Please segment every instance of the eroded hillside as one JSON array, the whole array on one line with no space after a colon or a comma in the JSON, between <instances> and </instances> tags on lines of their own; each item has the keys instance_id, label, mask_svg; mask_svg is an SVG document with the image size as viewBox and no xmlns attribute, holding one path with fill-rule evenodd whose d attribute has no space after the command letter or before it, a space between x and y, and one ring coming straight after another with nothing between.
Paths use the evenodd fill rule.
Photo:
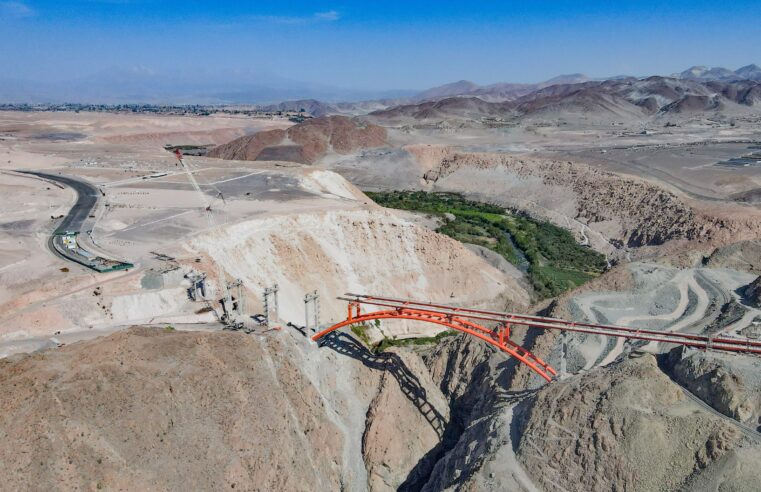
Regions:
<instances>
[{"instance_id":1,"label":"eroded hillside","mask_svg":"<svg viewBox=\"0 0 761 492\"><path fill-rule=\"evenodd\" d=\"M583 164L566 161L556 161L500 154L450 152L448 156L441 158L440 163L425 173L424 178L438 190L463 191L487 201L493 201L534 213L581 232L586 228L591 228L590 241L595 241L597 247L604 248L607 241L628 247L659 245L672 240L686 240L717 245L759 237L761 233L761 213L754 209L718 205L708 208L702 203L690 202L663 188L646 181L618 175Z\"/></svg>"},{"instance_id":2,"label":"eroded hillside","mask_svg":"<svg viewBox=\"0 0 761 492\"><path fill-rule=\"evenodd\" d=\"M2 489L117 489L168 490L193 489L282 490L393 490L409 478L428 472L419 462L438 442L450 415L445 399L426 375L422 361L412 353L373 355L354 341L336 338L320 350L294 330L252 336L239 333L174 332L158 328L134 328L100 339L28 356L18 356L0 361L0 386L2 390L0 465L5 471Z\"/></svg>"},{"instance_id":3,"label":"eroded hillside","mask_svg":"<svg viewBox=\"0 0 761 492\"><path fill-rule=\"evenodd\" d=\"M348 154L363 149L378 147L386 145L386 132L384 128L371 124L364 124L344 116L325 116L306 121L284 130L280 129L258 132L253 135L242 137L212 149L208 156L236 160L282 160L306 163L312 163L329 152L340 154Z\"/></svg>"}]
</instances>

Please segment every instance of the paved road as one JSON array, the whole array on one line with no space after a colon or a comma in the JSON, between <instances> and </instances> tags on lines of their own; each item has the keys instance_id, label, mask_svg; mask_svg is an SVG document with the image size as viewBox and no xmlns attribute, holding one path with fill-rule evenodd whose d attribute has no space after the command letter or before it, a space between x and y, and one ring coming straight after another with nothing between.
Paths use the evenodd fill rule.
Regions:
<instances>
[{"instance_id":1,"label":"paved road","mask_svg":"<svg viewBox=\"0 0 761 492\"><path fill-rule=\"evenodd\" d=\"M96 204L100 194L96 187L87 182L67 176L38 172L25 171L19 171L23 173L37 176L42 178L61 183L74 189L78 195L77 201L68 213L56 230L56 233L61 233L69 231L74 232L80 232L85 222Z\"/></svg>"},{"instance_id":2,"label":"paved road","mask_svg":"<svg viewBox=\"0 0 761 492\"><path fill-rule=\"evenodd\" d=\"M113 260L99 254L97 248L93 249L94 244L89 246L89 252L87 247L88 231L84 230L85 224L97 203L100 193L96 187L85 181L67 176L39 172L19 171L26 174L33 175L46 180L56 182L72 188L77 192L78 197L76 201L48 241L49 248L53 253L62 258L71 261L100 272L112 271L116 269L134 268L134 264ZM78 248L72 249L68 248L63 242L61 235L69 233L80 233L80 238L77 242Z\"/></svg>"}]
</instances>

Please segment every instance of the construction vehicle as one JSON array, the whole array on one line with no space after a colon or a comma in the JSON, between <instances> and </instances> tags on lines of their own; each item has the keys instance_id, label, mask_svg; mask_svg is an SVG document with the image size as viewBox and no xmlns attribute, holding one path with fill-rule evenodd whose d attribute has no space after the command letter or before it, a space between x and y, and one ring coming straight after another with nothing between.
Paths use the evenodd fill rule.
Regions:
<instances>
[{"instance_id":1,"label":"construction vehicle","mask_svg":"<svg viewBox=\"0 0 761 492\"><path fill-rule=\"evenodd\" d=\"M222 288L223 297L221 300L223 311L220 321L229 327L234 328L241 328L243 324L241 313L242 299L233 299L224 271L220 264L212 258L212 260L216 268L218 280ZM213 201L208 199L207 196L200 187L188 165L185 162L181 150L177 148L174 153L186 174L193 187L198 194L205 212L208 228L212 229L216 226L212 210ZM242 294L242 282L237 280L236 285L239 289L239 298ZM223 198L220 192L217 196Z\"/></svg>"}]
</instances>

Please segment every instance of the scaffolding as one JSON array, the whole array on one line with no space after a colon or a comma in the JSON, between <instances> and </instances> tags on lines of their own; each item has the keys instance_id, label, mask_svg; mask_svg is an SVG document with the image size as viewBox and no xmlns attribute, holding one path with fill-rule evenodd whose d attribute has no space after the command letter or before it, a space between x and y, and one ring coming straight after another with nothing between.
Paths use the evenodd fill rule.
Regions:
<instances>
[{"instance_id":1,"label":"scaffolding","mask_svg":"<svg viewBox=\"0 0 761 492\"><path fill-rule=\"evenodd\" d=\"M229 305L224 306L229 319L234 320L245 317L245 299L243 289L243 283L241 279L237 279L234 281L226 283L226 289L228 293L235 292L235 296L230 295Z\"/></svg>"},{"instance_id":2,"label":"scaffolding","mask_svg":"<svg viewBox=\"0 0 761 492\"><path fill-rule=\"evenodd\" d=\"M185 275L191 284L191 285L188 289L189 298L194 302L207 300L206 293L206 275L203 273L191 272Z\"/></svg>"},{"instance_id":3,"label":"scaffolding","mask_svg":"<svg viewBox=\"0 0 761 492\"><path fill-rule=\"evenodd\" d=\"M308 332L310 328L310 304L312 307L311 311L312 317L312 328L316 330L320 325L319 321L320 315L319 296L316 290L311 293L307 293L304 298L305 310L305 332Z\"/></svg>"},{"instance_id":4,"label":"scaffolding","mask_svg":"<svg viewBox=\"0 0 761 492\"><path fill-rule=\"evenodd\" d=\"M279 318L278 292L279 290L278 284L276 284L272 287L266 287L263 292L264 319L264 323L268 328L272 319L276 322ZM274 318L270 318L271 307L274 311ZM272 299L272 304L270 304L270 299Z\"/></svg>"}]
</instances>

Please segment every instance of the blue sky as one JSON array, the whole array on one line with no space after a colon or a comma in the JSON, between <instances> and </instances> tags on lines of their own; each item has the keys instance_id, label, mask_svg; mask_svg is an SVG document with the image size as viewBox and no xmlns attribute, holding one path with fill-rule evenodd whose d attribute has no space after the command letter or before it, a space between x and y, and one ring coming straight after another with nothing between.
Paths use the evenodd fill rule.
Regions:
<instances>
[{"instance_id":1,"label":"blue sky","mask_svg":"<svg viewBox=\"0 0 761 492\"><path fill-rule=\"evenodd\" d=\"M748 63L761 63L761 1L566 1L444 1L432 2L400 1L304 1L84 0L80 1L0 0L0 61L7 77L52 80L79 77L114 67L161 70L200 65L211 71L245 70L297 80L355 89L419 89L465 78L479 83L540 81L562 73L581 72L591 76L668 74L696 64L735 68Z\"/></svg>"}]
</instances>

